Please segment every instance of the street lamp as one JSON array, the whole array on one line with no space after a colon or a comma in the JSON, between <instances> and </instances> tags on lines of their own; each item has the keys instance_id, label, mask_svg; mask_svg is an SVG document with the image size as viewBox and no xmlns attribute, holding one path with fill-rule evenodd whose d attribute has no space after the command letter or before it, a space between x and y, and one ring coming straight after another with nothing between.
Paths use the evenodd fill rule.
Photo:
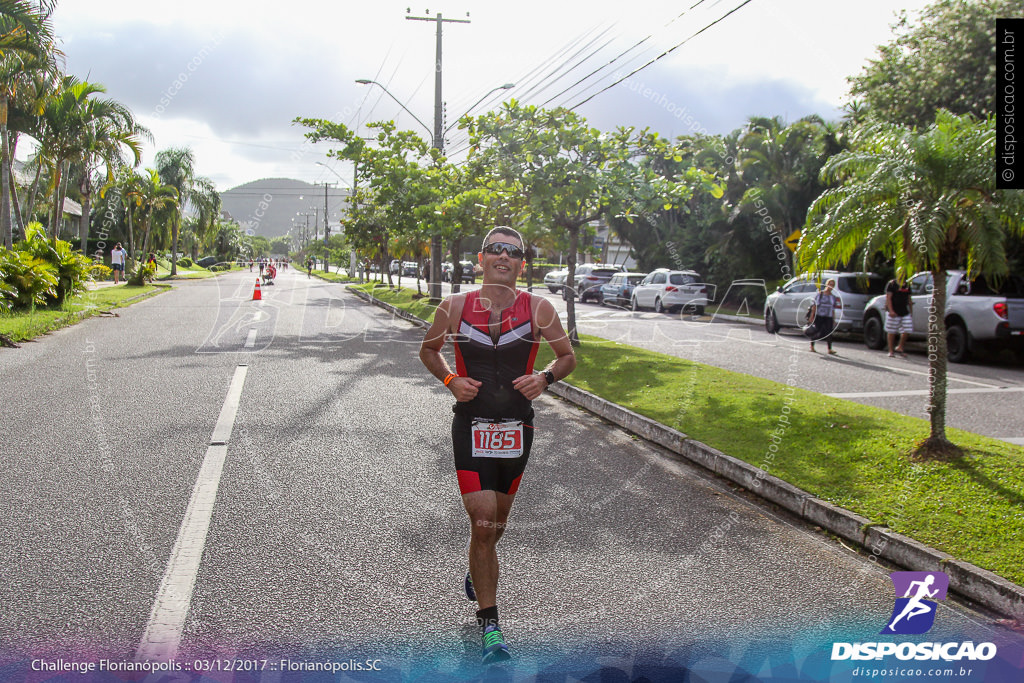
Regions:
<instances>
[{"instance_id":1,"label":"street lamp","mask_svg":"<svg viewBox=\"0 0 1024 683\"><path fill-rule=\"evenodd\" d=\"M500 90L507 90L512 88L516 85L513 83L506 83L491 90L482 97L475 103L467 109L465 113L451 125L445 129L444 133L447 134L458 122L461 118L470 112L492 94Z\"/></svg>"},{"instance_id":2,"label":"street lamp","mask_svg":"<svg viewBox=\"0 0 1024 683\"><path fill-rule=\"evenodd\" d=\"M373 84L378 86L396 102L405 111L415 120L428 131L432 141L432 146L439 147L438 141L434 139L434 134L430 127L421 120L388 90L385 86L374 80L370 79L357 79L356 84L365 85Z\"/></svg>"}]
</instances>

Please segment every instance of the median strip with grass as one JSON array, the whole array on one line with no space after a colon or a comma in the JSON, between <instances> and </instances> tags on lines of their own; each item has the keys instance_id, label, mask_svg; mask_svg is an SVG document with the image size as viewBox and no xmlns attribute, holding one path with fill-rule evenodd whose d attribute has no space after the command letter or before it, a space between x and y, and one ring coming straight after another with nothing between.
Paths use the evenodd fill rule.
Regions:
<instances>
[{"instance_id":1,"label":"median strip with grass","mask_svg":"<svg viewBox=\"0 0 1024 683\"><path fill-rule=\"evenodd\" d=\"M15 342L28 341L42 335L74 324L91 316L122 307L168 290L168 286L147 285L142 287L117 286L88 291L66 302L59 308L38 308L26 311L17 311L0 314L0 334L8 336Z\"/></svg>"},{"instance_id":2,"label":"median strip with grass","mask_svg":"<svg viewBox=\"0 0 1024 683\"><path fill-rule=\"evenodd\" d=\"M928 422L774 382L586 335L577 351L578 365L570 379L574 385L659 422L723 452L760 468L814 495L859 514L928 545L1024 585L1024 447L954 429L947 430L949 438L966 450L966 457L951 462L915 461L909 457L916 443L928 435ZM406 290L400 292L364 285L359 287L422 318L432 319L433 307ZM552 358L546 344L538 353L537 366L541 367Z\"/></svg>"}]
</instances>

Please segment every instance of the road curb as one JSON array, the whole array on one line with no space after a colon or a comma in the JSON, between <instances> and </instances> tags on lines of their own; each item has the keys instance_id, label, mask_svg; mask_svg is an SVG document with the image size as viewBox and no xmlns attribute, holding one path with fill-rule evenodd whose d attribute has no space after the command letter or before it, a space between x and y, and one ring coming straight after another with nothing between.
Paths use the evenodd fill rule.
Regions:
<instances>
[{"instance_id":1,"label":"road curb","mask_svg":"<svg viewBox=\"0 0 1024 683\"><path fill-rule=\"evenodd\" d=\"M550 386L550 392L647 440L662 446L685 459L741 486L757 496L774 503L800 517L859 546L874 557L879 557L912 571L943 571L949 576L949 589L994 611L1024 623L1024 588L988 571L897 533L860 515L820 499L805 491L769 474L765 470L723 453L678 431L563 381ZM354 294L424 328L430 327L426 321L349 286Z\"/></svg>"}]
</instances>

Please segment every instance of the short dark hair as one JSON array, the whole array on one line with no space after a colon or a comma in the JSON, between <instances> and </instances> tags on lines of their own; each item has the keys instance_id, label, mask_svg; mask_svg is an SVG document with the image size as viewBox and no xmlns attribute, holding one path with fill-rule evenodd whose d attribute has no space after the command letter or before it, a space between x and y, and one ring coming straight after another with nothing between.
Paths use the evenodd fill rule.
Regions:
<instances>
[{"instance_id":1,"label":"short dark hair","mask_svg":"<svg viewBox=\"0 0 1024 683\"><path fill-rule=\"evenodd\" d=\"M525 241L520 233L516 230L508 226L496 226L489 231L485 237L482 244L484 246L490 243L489 241L492 235L497 234L502 234L517 238L519 241L521 246L525 248Z\"/></svg>"}]
</instances>

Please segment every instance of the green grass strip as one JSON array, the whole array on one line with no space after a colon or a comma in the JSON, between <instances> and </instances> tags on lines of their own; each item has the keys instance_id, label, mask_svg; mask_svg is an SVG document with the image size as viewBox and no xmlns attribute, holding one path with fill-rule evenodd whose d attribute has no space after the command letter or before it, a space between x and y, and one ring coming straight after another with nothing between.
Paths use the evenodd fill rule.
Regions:
<instances>
[{"instance_id":1,"label":"green grass strip","mask_svg":"<svg viewBox=\"0 0 1024 683\"><path fill-rule=\"evenodd\" d=\"M966 458L955 462L917 462L908 457L916 444L930 433L927 421L742 374L588 335L577 350L578 367L569 379L572 384L682 432L699 441L768 472L816 496L850 510L926 544L1024 585L1024 448L960 430L947 429L947 437L967 451ZM419 301L409 305L411 293L377 289L373 295L426 318L420 311L433 309ZM542 368L552 358L548 345L542 346L535 365Z\"/></svg>"},{"instance_id":2,"label":"green grass strip","mask_svg":"<svg viewBox=\"0 0 1024 683\"><path fill-rule=\"evenodd\" d=\"M436 306L430 303L425 291L420 297L415 290L403 288L399 290L393 290L379 283L370 282L359 285L352 285L352 287L368 293L380 300L405 310L427 321L432 323Z\"/></svg>"},{"instance_id":3,"label":"green grass strip","mask_svg":"<svg viewBox=\"0 0 1024 683\"><path fill-rule=\"evenodd\" d=\"M69 326L94 315L131 304L167 290L167 286L146 285L142 287L112 286L89 291L65 303L62 307L54 309L40 308L28 311L17 311L0 314L0 333L7 335L16 342L31 340L44 334Z\"/></svg>"}]
</instances>

